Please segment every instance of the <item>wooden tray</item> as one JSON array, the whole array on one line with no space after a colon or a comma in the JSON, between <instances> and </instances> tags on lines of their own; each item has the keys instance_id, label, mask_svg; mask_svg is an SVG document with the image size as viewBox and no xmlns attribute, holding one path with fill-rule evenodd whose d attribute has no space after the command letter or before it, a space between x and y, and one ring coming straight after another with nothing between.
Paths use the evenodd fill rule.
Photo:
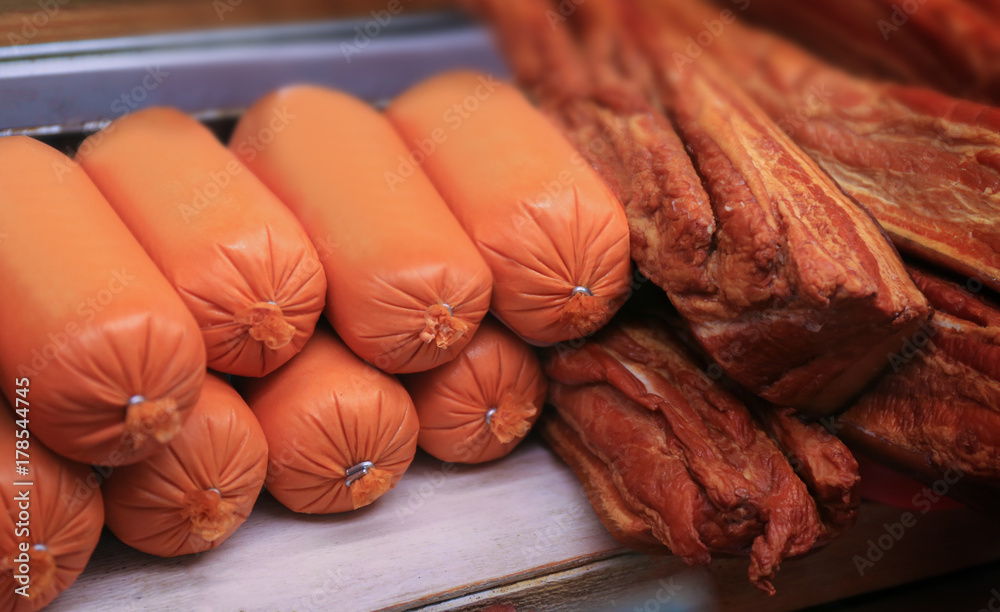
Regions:
<instances>
[{"instance_id":1,"label":"wooden tray","mask_svg":"<svg viewBox=\"0 0 1000 612\"><path fill-rule=\"evenodd\" d=\"M264 493L246 524L217 550L180 559L159 559L130 549L106 533L83 576L48 608L54 611L158 610L308 612L422 609L426 611L477 610L496 602L511 603L519 610L678 610L682 609L783 611L814 605L1000 559L1000 524L965 509L914 514L915 523L861 576L854 557L866 557L871 543L887 533L885 525L899 522L904 511L877 504L865 504L858 525L848 534L814 554L784 562L776 582L778 594L769 598L747 582L747 558L718 558L711 568L689 568L673 556L651 557L622 550L595 517L576 478L542 442L532 437L505 460L482 466L449 467L421 453L398 487L370 507L344 516L296 516Z\"/></svg>"}]
</instances>

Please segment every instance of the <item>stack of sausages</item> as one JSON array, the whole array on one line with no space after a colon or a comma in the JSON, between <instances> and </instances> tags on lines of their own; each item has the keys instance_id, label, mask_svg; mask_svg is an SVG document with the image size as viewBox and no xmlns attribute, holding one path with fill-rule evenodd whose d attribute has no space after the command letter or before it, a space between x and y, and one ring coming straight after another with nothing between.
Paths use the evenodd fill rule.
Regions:
<instances>
[{"instance_id":1,"label":"stack of sausages","mask_svg":"<svg viewBox=\"0 0 1000 612\"><path fill-rule=\"evenodd\" d=\"M242 117L227 147L197 121L175 110L155 107L125 116L85 140L73 159L29 137L0 138L0 225L10 230L0 241L0 280L10 297L0 305L8 323L0 332L6 438L31 450L28 474L37 482L31 531L10 531L3 541L5 601L37 610L69 586L85 566L103 522L125 543L151 554L171 557L219 547L246 519L263 487L296 513L346 512L371 504L397 484L419 447L445 461L476 464L510 454L540 416L548 385L533 347L577 339L603 326L624 302L631 285L627 221L619 203L597 175L519 91L486 75L458 73L438 77L401 96L384 114L343 93L309 86L289 87L262 99ZM31 570L30 596L23 600L16 577ZM4 502L14 523L19 513L13 489ZM100 486L85 464L102 466ZM449 108L468 108L450 119Z\"/></svg>"}]
</instances>

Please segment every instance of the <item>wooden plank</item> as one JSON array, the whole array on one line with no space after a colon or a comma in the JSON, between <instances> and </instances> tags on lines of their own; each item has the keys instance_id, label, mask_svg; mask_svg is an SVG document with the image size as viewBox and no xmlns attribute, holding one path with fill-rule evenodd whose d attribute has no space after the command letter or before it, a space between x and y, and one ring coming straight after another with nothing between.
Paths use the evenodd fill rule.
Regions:
<instances>
[{"instance_id":1,"label":"wooden plank","mask_svg":"<svg viewBox=\"0 0 1000 612\"><path fill-rule=\"evenodd\" d=\"M905 531L862 576L853 557L867 557L869 545L887 533L885 525L898 523L903 511L883 505L866 504L858 524L853 531L825 548L800 559L786 560L776 580L777 594L770 598L747 581L747 559L718 557L710 568L688 567L674 557L653 557L636 553L625 553L579 567L454 599L450 602L421 607L420 612L473 612L493 604L509 604L520 610L539 612L567 610L646 610L651 612L674 610L751 610L755 612L788 612L1000 560L1000 523L966 510L940 511L918 516L915 526Z\"/></svg>"},{"instance_id":2,"label":"wooden plank","mask_svg":"<svg viewBox=\"0 0 1000 612\"><path fill-rule=\"evenodd\" d=\"M902 510L866 503L858 525L850 533L812 555L784 562L776 583L778 594L770 598L749 585L746 558L717 558L711 568L689 568L672 556L654 557L623 551L599 524L573 475L540 441L530 439L505 460L482 466L447 468L422 453L399 486L370 508L341 516L301 516L289 512L264 495L245 526L217 551L180 559L158 559L129 549L112 537L104 537L82 578L53 604L51 610L258 610L303 612L333 610L477 610L494 603L512 603L520 610L607 610L738 609L782 612L863 593L1000 559L1000 525L967 510L951 510L915 515L915 523L892 541L880 559L861 576L854 560L888 532L885 526L901 522Z\"/></svg>"},{"instance_id":3,"label":"wooden plank","mask_svg":"<svg viewBox=\"0 0 1000 612\"><path fill-rule=\"evenodd\" d=\"M386 11L391 0L283 0L279 2L264 0L87 0L17 0L7 3L0 12L0 47L30 44L159 33L182 30L270 24L309 20L369 16L371 11ZM450 7L453 3L446 0L396 0L401 8L396 14L422 12Z\"/></svg>"},{"instance_id":4,"label":"wooden plank","mask_svg":"<svg viewBox=\"0 0 1000 612\"><path fill-rule=\"evenodd\" d=\"M181 559L160 559L131 550L110 536L103 539L81 578L53 603L51 611L160 610L339 610L399 609L478 591L607 557L621 549L594 516L576 478L547 448L533 438L503 461L483 466L458 466L448 469L422 453L398 486L372 506L344 516L297 516L264 495L245 525L216 551Z\"/></svg>"}]
</instances>

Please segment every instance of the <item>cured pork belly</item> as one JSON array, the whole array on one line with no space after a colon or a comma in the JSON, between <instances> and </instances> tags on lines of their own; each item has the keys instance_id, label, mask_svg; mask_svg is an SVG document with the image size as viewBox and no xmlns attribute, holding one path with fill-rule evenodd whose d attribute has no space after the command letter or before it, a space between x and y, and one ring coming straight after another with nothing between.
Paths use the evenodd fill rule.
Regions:
<instances>
[{"instance_id":1,"label":"cured pork belly","mask_svg":"<svg viewBox=\"0 0 1000 612\"><path fill-rule=\"evenodd\" d=\"M780 411L773 414L777 444L743 403L705 373L669 329L661 324L617 321L577 349L553 348L547 353L546 370L551 379L549 399L557 413L546 417L542 432L582 480L596 512L611 532L627 545L647 550L652 542L660 542L688 563L709 563L711 553L749 554L749 578L763 590L774 593L771 581L784 558L803 554L852 524L857 510L857 464L839 440ZM798 476L782 450L788 449L808 482Z\"/></svg>"},{"instance_id":2,"label":"cured pork belly","mask_svg":"<svg viewBox=\"0 0 1000 612\"><path fill-rule=\"evenodd\" d=\"M656 26L654 7L590 0L556 21L556 6L542 0L483 0L475 4L496 22L502 43L520 80L619 196L629 221L632 256L641 272L663 288L704 349L735 380L771 402L823 413L831 412L857 393L885 367L885 355L898 347L929 315L928 305L907 276L899 257L875 221L772 121L723 71L706 61L678 67L671 54L677 45Z\"/></svg>"}]
</instances>

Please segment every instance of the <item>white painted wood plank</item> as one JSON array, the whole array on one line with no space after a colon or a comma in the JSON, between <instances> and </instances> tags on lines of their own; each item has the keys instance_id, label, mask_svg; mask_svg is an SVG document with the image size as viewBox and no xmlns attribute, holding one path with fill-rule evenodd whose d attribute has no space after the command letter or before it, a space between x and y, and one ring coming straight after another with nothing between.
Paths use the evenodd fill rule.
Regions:
<instances>
[{"instance_id":1,"label":"white painted wood plank","mask_svg":"<svg viewBox=\"0 0 1000 612\"><path fill-rule=\"evenodd\" d=\"M160 559L130 549L111 537L104 537L87 569L77 582L50 606L51 611L163 610L222 611L365 611L427 603L603 558L621 549L595 517L575 476L534 436L504 460L483 466L457 466L445 470L441 463L421 453L397 487L370 507L346 515L306 516L293 514L264 494L245 525L216 551L179 559Z\"/></svg>"},{"instance_id":2,"label":"white painted wood plank","mask_svg":"<svg viewBox=\"0 0 1000 612\"><path fill-rule=\"evenodd\" d=\"M505 585L418 608L417 612L479 612L493 604L508 604L520 611L543 612L632 612L636 610L652 612L724 612L732 610L759 612L790 612L1000 560L1000 522L967 509L952 509L917 515L914 525L903 532L873 565L858 569L855 558L871 556L871 543L887 536L886 525L896 525L907 511L865 501L857 523L849 532L823 548L804 556L784 561L775 581L777 595L768 596L751 584L747 575L749 559L714 554L711 567L688 567L674 555L651 556L628 552L573 568ZM981 594L964 599L965 605L952 605L948 610L979 610L968 603L989 600L985 588Z\"/></svg>"}]
</instances>

